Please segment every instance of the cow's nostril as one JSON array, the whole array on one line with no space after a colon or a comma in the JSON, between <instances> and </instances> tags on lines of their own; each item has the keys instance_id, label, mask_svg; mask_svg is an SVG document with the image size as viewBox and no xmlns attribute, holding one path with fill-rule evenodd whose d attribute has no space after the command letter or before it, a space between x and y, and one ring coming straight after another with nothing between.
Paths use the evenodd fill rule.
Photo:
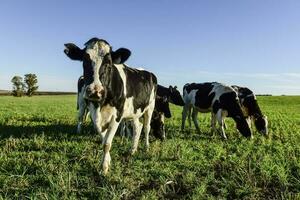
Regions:
<instances>
[{"instance_id":1,"label":"cow's nostril","mask_svg":"<svg viewBox=\"0 0 300 200\"><path fill-rule=\"evenodd\" d=\"M89 88L86 89L87 93L91 93L91 88L87 87Z\"/></svg>"}]
</instances>

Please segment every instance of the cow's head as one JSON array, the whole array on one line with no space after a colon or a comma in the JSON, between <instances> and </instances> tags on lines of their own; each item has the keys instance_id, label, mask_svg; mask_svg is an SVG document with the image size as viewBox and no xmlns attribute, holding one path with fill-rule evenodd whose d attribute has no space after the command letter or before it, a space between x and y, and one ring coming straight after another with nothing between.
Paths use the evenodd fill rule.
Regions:
<instances>
[{"instance_id":1,"label":"cow's head","mask_svg":"<svg viewBox=\"0 0 300 200\"><path fill-rule=\"evenodd\" d=\"M238 115L234 117L234 119L236 122L236 127L243 136L247 137L251 137L252 135L250 128L244 116L240 115Z\"/></svg>"},{"instance_id":2,"label":"cow's head","mask_svg":"<svg viewBox=\"0 0 300 200\"><path fill-rule=\"evenodd\" d=\"M169 101L174 104L177 105L182 106L186 105L185 104L181 95L179 91L177 90L177 86L171 87L173 86L169 86L170 96L170 97Z\"/></svg>"},{"instance_id":3,"label":"cow's head","mask_svg":"<svg viewBox=\"0 0 300 200\"><path fill-rule=\"evenodd\" d=\"M155 107L151 120L151 129L154 136L159 139L164 140L166 136L165 135L164 120L165 116L166 118L170 118L171 116L171 114L167 97L156 97Z\"/></svg>"},{"instance_id":4,"label":"cow's head","mask_svg":"<svg viewBox=\"0 0 300 200\"><path fill-rule=\"evenodd\" d=\"M267 116L261 115L259 116L254 116L254 123L256 128L261 134L268 135L268 123Z\"/></svg>"},{"instance_id":5,"label":"cow's head","mask_svg":"<svg viewBox=\"0 0 300 200\"><path fill-rule=\"evenodd\" d=\"M107 41L97 38L93 38L85 43L85 48L81 49L74 44L71 43L65 44L66 50L65 48L64 52L70 59L74 60L83 61L83 72L85 85L84 98L94 101L100 101L105 97L106 93L106 88L107 84L111 81L109 75L113 64L121 64L125 62L129 57L131 53L130 50L123 48L113 51L110 45Z\"/></svg>"}]
</instances>

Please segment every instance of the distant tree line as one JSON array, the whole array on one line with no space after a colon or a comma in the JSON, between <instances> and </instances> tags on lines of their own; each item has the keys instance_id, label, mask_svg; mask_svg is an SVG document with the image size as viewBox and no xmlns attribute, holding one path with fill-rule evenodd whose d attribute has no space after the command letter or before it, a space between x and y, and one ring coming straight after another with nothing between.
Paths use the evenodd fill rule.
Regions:
<instances>
[{"instance_id":1,"label":"distant tree line","mask_svg":"<svg viewBox=\"0 0 300 200\"><path fill-rule=\"evenodd\" d=\"M38 81L37 78L36 74L25 74L24 77L24 81L23 78L20 76L14 76L11 80L11 81L13 85L12 95L18 97L22 97L20 96L26 95L30 97L37 91L39 86L37 86Z\"/></svg>"}]
</instances>

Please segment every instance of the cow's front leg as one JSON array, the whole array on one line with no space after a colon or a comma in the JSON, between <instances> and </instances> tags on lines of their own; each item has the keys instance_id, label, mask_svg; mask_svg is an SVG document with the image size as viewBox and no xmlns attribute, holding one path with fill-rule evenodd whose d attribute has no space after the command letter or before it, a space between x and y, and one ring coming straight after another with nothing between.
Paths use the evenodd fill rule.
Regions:
<instances>
[{"instance_id":1,"label":"cow's front leg","mask_svg":"<svg viewBox=\"0 0 300 200\"><path fill-rule=\"evenodd\" d=\"M154 106L153 104L152 108L147 110L144 115L144 122L143 126L144 125L145 141L146 148L148 151L149 147L149 135L151 128L151 120L153 112Z\"/></svg>"},{"instance_id":2,"label":"cow's front leg","mask_svg":"<svg viewBox=\"0 0 300 200\"><path fill-rule=\"evenodd\" d=\"M137 150L139 140L140 136L143 126L143 125L139 120L138 118L133 120L133 145L131 151L132 156ZM147 141L147 138L146 139Z\"/></svg>"},{"instance_id":3,"label":"cow's front leg","mask_svg":"<svg viewBox=\"0 0 300 200\"><path fill-rule=\"evenodd\" d=\"M103 145L103 151L102 168L104 174L105 176L108 172L110 166L111 160L110 151L112 143L113 138L116 132L119 125L119 122L118 122L113 118L110 123L108 129L107 129L105 137L102 143Z\"/></svg>"},{"instance_id":4,"label":"cow's front leg","mask_svg":"<svg viewBox=\"0 0 300 200\"><path fill-rule=\"evenodd\" d=\"M216 117L217 115L217 120L220 126L222 137L225 139L227 139L227 137L225 133L224 126L224 116L222 114L222 109L219 109L217 112Z\"/></svg>"}]
</instances>

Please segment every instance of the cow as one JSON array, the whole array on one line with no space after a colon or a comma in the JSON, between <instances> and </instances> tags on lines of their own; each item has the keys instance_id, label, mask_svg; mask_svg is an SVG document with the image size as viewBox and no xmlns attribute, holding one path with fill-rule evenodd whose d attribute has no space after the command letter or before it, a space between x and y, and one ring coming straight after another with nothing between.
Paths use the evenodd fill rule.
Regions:
<instances>
[{"instance_id":1,"label":"cow","mask_svg":"<svg viewBox=\"0 0 300 200\"><path fill-rule=\"evenodd\" d=\"M157 87L157 92L155 109L152 117L151 124L151 131L154 136L159 139L164 140L166 136L165 131L165 126L164 119L167 118L171 118L171 114L169 106L169 102L179 106L184 106L184 102L182 97L177 89L177 87L169 86L169 88L159 85Z\"/></svg>"},{"instance_id":2,"label":"cow","mask_svg":"<svg viewBox=\"0 0 300 200\"><path fill-rule=\"evenodd\" d=\"M170 111L168 99L166 97L156 96L156 100L155 107L152 117L151 122L151 133L157 138L164 140L166 136L165 131L165 126L164 119L167 118L171 118L171 113Z\"/></svg>"},{"instance_id":3,"label":"cow","mask_svg":"<svg viewBox=\"0 0 300 200\"><path fill-rule=\"evenodd\" d=\"M211 112L211 121L212 131L216 130L215 126L216 118L220 126L222 135L224 139L227 139L224 128L224 118L228 116L229 117L233 118L236 123L237 128L242 135L246 137L252 137L251 131L245 118L242 111L237 94L233 88L224 84L216 82L207 82L205 83L198 83L185 84L183 88L183 97L185 104L183 108L182 115L182 125L181 129L184 130L185 122L188 113L193 107L192 118L195 126L198 132L200 132L197 117L198 112L206 113L207 112Z\"/></svg>"},{"instance_id":4,"label":"cow","mask_svg":"<svg viewBox=\"0 0 300 200\"><path fill-rule=\"evenodd\" d=\"M230 86L238 93L239 100L242 107L242 109L243 113L246 118L249 125L251 128L251 121L253 120L255 126L258 132L262 134L267 135L268 133L268 123L267 116L263 115L261 110L258 104L255 94L249 88L245 87L242 87L235 85Z\"/></svg>"},{"instance_id":5,"label":"cow","mask_svg":"<svg viewBox=\"0 0 300 200\"><path fill-rule=\"evenodd\" d=\"M157 87L157 78L153 73L143 70L144 71L131 68L124 64L131 54L130 50L123 48L113 51L109 43L105 40L97 38L93 38L85 43L85 47L81 49L72 43L66 43L64 53L71 59L83 62L83 75L84 85L82 93L87 105L92 121L97 132L101 135L103 148L102 170L105 175L107 174L111 163L110 151L113 139L119 124L124 119L131 119L133 126L133 142L131 154L134 154L137 150L139 140L142 129L144 126L146 149L149 149L149 137L151 117L155 106L155 99ZM144 119L140 123L140 118Z\"/></svg>"}]
</instances>

